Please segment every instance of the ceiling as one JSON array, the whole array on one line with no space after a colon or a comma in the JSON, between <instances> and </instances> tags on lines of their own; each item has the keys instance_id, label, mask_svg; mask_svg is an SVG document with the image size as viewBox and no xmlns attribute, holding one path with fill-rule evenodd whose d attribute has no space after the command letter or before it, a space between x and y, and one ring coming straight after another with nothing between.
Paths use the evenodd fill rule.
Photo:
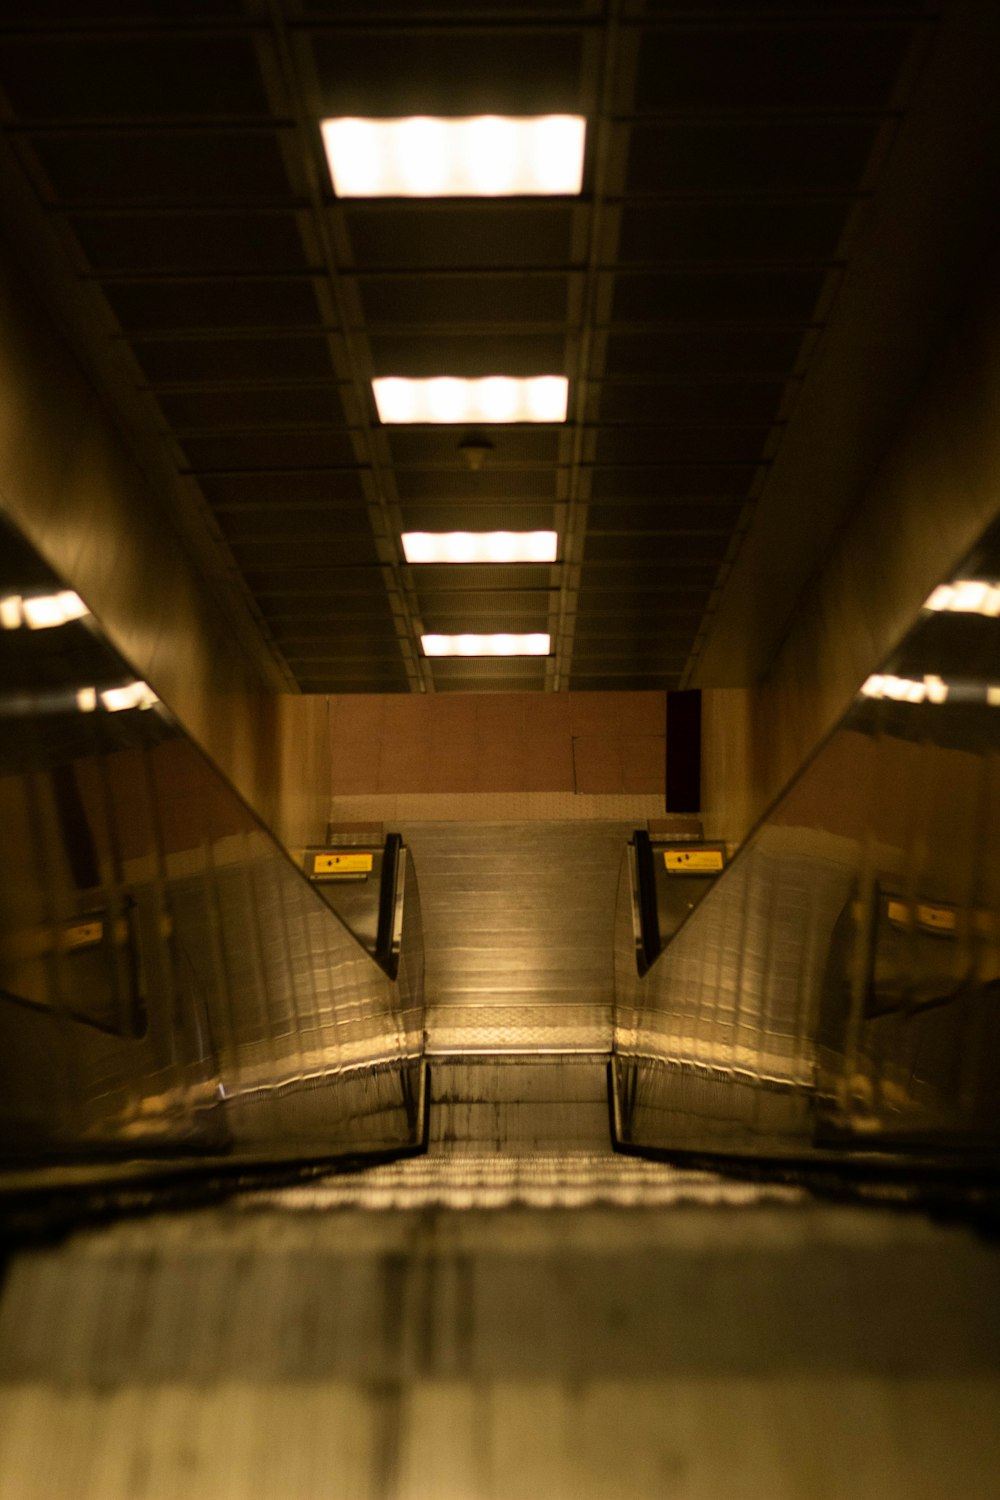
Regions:
<instances>
[{"instance_id":1,"label":"ceiling","mask_svg":"<svg viewBox=\"0 0 1000 1500\"><path fill-rule=\"evenodd\" d=\"M859 236L859 214L879 189L913 61L934 20L919 3L715 4L698 0L555 0L533 5L433 0L6 0L0 20L0 79L6 136L91 314L89 339L170 464L205 547L231 571L286 684L311 692L673 688L686 682L776 456ZM325 163L318 122L326 115L483 114L584 113L589 133L580 198L337 201ZM370 392L373 375L567 374L571 385L567 423L490 429L487 462L472 473L459 450L466 428L382 428ZM561 535L556 565L405 566L398 541L401 530L554 528ZM421 631L551 631L554 653L545 659L426 661L419 649Z\"/></svg>"}]
</instances>

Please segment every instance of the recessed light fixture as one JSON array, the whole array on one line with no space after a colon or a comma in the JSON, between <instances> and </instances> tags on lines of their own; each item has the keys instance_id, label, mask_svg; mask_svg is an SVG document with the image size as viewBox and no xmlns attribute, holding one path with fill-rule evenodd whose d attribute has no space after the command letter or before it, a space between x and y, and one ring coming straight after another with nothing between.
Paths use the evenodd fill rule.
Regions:
<instances>
[{"instance_id":1,"label":"recessed light fixture","mask_svg":"<svg viewBox=\"0 0 1000 1500\"><path fill-rule=\"evenodd\" d=\"M556 560L558 540L556 531L509 532L503 531L474 533L458 531L446 533L413 532L402 534L401 540L406 561L411 564L438 563L473 564L548 563Z\"/></svg>"},{"instance_id":2,"label":"recessed light fixture","mask_svg":"<svg viewBox=\"0 0 1000 1500\"><path fill-rule=\"evenodd\" d=\"M329 118L320 123L334 189L339 197L427 197L537 195L575 195L581 192L586 125L582 116L552 115L535 117L480 116L457 118L412 117L391 119Z\"/></svg>"},{"instance_id":3,"label":"recessed light fixture","mask_svg":"<svg viewBox=\"0 0 1000 1500\"><path fill-rule=\"evenodd\" d=\"M560 423L566 420L568 404L568 378L560 375L542 375L524 378L493 376L471 379L443 376L425 379L415 379L393 376L375 378L372 383L379 419L386 424L407 424L420 423L453 424L467 423L490 424L529 422Z\"/></svg>"},{"instance_id":4,"label":"recessed light fixture","mask_svg":"<svg viewBox=\"0 0 1000 1500\"><path fill-rule=\"evenodd\" d=\"M488 657L543 656L550 654L551 640L549 633L515 634L509 633L487 634L466 633L457 635L425 634L421 636L421 642L425 655L429 657Z\"/></svg>"}]
</instances>

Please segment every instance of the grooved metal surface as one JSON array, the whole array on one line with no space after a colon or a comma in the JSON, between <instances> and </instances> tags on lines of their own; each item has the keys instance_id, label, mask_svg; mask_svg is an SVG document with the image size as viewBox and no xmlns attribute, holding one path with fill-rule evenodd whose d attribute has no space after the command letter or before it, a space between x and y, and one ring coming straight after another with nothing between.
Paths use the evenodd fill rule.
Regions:
<instances>
[{"instance_id":1,"label":"grooved metal surface","mask_svg":"<svg viewBox=\"0 0 1000 1500\"><path fill-rule=\"evenodd\" d=\"M419 873L426 956L426 1027L428 1054L494 1051L606 1051L610 1050L614 900L621 851L631 827L626 824L604 821L588 823L402 823L401 828Z\"/></svg>"},{"instance_id":2,"label":"grooved metal surface","mask_svg":"<svg viewBox=\"0 0 1000 1500\"><path fill-rule=\"evenodd\" d=\"M502 1209L290 1212L251 1206L128 1222L13 1260L0 1299L0 1494L13 1500L441 1500L647 1500L676 1496L688 1500L994 1500L1000 1473L1000 1260L994 1250L963 1232L877 1211L767 1201L752 1189L728 1207L688 1201L667 1209ZM464 1178L475 1194L479 1164L469 1163Z\"/></svg>"},{"instance_id":3,"label":"grooved metal surface","mask_svg":"<svg viewBox=\"0 0 1000 1500\"><path fill-rule=\"evenodd\" d=\"M415 875L408 859L400 858L403 922L398 964L377 962L106 640L87 611L48 629L6 628L0 633L0 825L5 833L0 885L0 1155L23 1164L129 1153L290 1156L398 1148L414 1144L422 1036L423 956ZM58 600L62 583L10 527L0 525L0 597ZM116 692L139 694L146 706L113 707Z\"/></svg>"},{"instance_id":4,"label":"grooved metal surface","mask_svg":"<svg viewBox=\"0 0 1000 1500\"><path fill-rule=\"evenodd\" d=\"M993 1168L1000 1145L1000 1018L996 1002L1000 989L1000 626L991 601L1000 566L1000 522L993 522L969 557L948 574L882 667L865 682L841 724L752 834L731 865L646 970L639 972L631 860L623 868L617 912L615 1047L622 1139L637 1147L761 1155L888 1152L893 1159Z\"/></svg>"},{"instance_id":5,"label":"grooved metal surface","mask_svg":"<svg viewBox=\"0 0 1000 1500\"><path fill-rule=\"evenodd\" d=\"M431 1068L429 1150L432 1156L463 1158L469 1153L530 1160L540 1153L579 1153L609 1157L610 1135L606 1057L588 1057L566 1053L546 1059L532 1056L488 1057L436 1057Z\"/></svg>"},{"instance_id":6,"label":"grooved metal surface","mask_svg":"<svg viewBox=\"0 0 1000 1500\"><path fill-rule=\"evenodd\" d=\"M438 1154L377 1166L357 1174L345 1174L286 1189L253 1191L235 1201L250 1214L275 1210L296 1214L324 1213L351 1208L383 1211L440 1208L467 1210L492 1210L515 1207L543 1209L624 1208L645 1210L694 1206L747 1207L765 1204L803 1204L804 1191L794 1186L740 1182L711 1172L696 1172L603 1151L504 1153L487 1154L470 1146L459 1154Z\"/></svg>"}]
</instances>

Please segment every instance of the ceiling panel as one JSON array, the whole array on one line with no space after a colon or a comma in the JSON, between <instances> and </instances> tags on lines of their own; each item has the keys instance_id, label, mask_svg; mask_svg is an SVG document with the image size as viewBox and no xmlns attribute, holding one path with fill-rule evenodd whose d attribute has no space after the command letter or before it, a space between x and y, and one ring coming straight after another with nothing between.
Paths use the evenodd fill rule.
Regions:
<instances>
[{"instance_id":1,"label":"ceiling panel","mask_svg":"<svg viewBox=\"0 0 1000 1500\"><path fill-rule=\"evenodd\" d=\"M287 389L225 389L160 393L158 403L167 420L177 431L186 432L225 428L247 429L258 431L262 428L314 428L327 429L343 426L345 419L339 392L333 385L303 385Z\"/></svg>"},{"instance_id":2,"label":"ceiling panel","mask_svg":"<svg viewBox=\"0 0 1000 1500\"><path fill-rule=\"evenodd\" d=\"M708 532L729 537L740 518L745 501L723 502L708 501L688 504L644 504L590 505L588 512L588 528L593 534L610 533L630 534L659 532L666 533Z\"/></svg>"},{"instance_id":3,"label":"ceiling panel","mask_svg":"<svg viewBox=\"0 0 1000 1500\"><path fill-rule=\"evenodd\" d=\"M564 372L566 364L566 337L561 333L519 333L499 324L490 334L458 332L453 334L415 332L396 335L373 334L369 340L375 374L426 377L447 374L471 378L487 374L503 374L521 376Z\"/></svg>"},{"instance_id":4,"label":"ceiling panel","mask_svg":"<svg viewBox=\"0 0 1000 1500\"><path fill-rule=\"evenodd\" d=\"M33 137L33 148L57 196L70 205L113 204L144 206L164 201L180 205L199 203L225 205L273 200L287 203L289 188L277 133L272 130L214 130L194 128L176 132L106 131L96 132L84 130Z\"/></svg>"},{"instance_id":5,"label":"ceiling panel","mask_svg":"<svg viewBox=\"0 0 1000 1500\"><path fill-rule=\"evenodd\" d=\"M363 498L363 488L360 475L356 470L318 469L310 471L280 470L248 470L244 472L230 473L201 472L199 485L207 499L219 508L234 508L264 505L282 507L309 505L321 507L335 500L355 500Z\"/></svg>"},{"instance_id":6,"label":"ceiling panel","mask_svg":"<svg viewBox=\"0 0 1000 1500\"><path fill-rule=\"evenodd\" d=\"M401 501L405 503L410 500L454 500L473 505L488 499L509 501L533 500L555 496L557 477L555 468L544 469L540 468L522 469L511 467L471 475L463 470L396 468L396 485Z\"/></svg>"},{"instance_id":7,"label":"ceiling panel","mask_svg":"<svg viewBox=\"0 0 1000 1500\"><path fill-rule=\"evenodd\" d=\"M205 338L171 339L148 338L135 347L136 359L151 382L200 384L218 381L249 380L283 381L312 379L332 374L329 346L323 337L286 336L273 338L249 337L229 340Z\"/></svg>"},{"instance_id":8,"label":"ceiling panel","mask_svg":"<svg viewBox=\"0 0 1000 1500\"><path fill-rule=\"evenodd\" d=\"M728 547L729 538L725 535L703 534L654 535L639 533L607 535L589 532L584 549L584 562L602 562L610 564L632 561L648 566L661 560L675 568L682 567L703 568L716 566L722 562Z\"/></svg>"},{"instance_id":9,"label":"ceiling panel","mask_svg":"<svg viewBox=\"0 0 1000 1500\"><path fill-rule=\"evenodd\" d=\"M688 272L622 273L617 276L612 321L644 324L698 320L710 322L807 321L812 315L825 277L821 270L764 270L742 271L713 270L699 274Z\"/></svg>"},{"instance_id":10,"label":"ceiling panel","mask_svg":"<svg viewBox=\"0 0 1000 1500\"><path fill-rule=\"evenodd\" d=\"M203 34L194 48L186 38L167 35L90 36L75 33L70 36L0 38L0 73L13 106L24 119L74 120L173 117L181 100L186 113L207 117L219 115L268 116L268 102L250 37Z\"/></svg>"},{"instance_id":11,"label":"ceiling panel","mask_svg":"<svg viewBox=\"0 0 1000 1500\"><path fill-rule=\"evenodd\" d=\"M123 329L127 332L175 330L287 328L315 327L322 324L314 288L308 279L270 279L236 280L134 282L106 287L106 296Z\"/></svg>"},{"instance_id":12,"label":"ceiling panel","mask_svg":"<svg viewBox=\"0 0 1000 1500\"><path fill-rule=\"evenodd\" d=\"M780 263L824 261L834 257L845 224L845 202L841 199L771 197L748 202L743 195L721 200L633 201L622 207L618 251L621 264L703 262L710 265L768 260Z\"/></svg>"},{"instance_id":13,"label":"ceiling panel","mask_svg":"<svg viewBox=\"0 0 1000 1500\"><path fill-rule=\"evenodd\" d=\"M494 427L476 434L477 441L485 444L486 474L478 473L468 479L471 487L486 477L511 465L536 465L544 469L555 465L558 458L559 430L551 427L525 425L521 427ZM399 466L430 465L456 465L469 472L461 447L462 440L468 435L464 429L458 432L447 427L394 427L386 431L386 439L393 461Z\"/></svg>"},{"instance_id":14,"label":"ceiling panel","mask_svg":"<svg viewBox=\"0 0 1000 1500\"><path fill-rule=\"evenodd\" d=\"M634 103L638 115L681 109L769 109L880 108L889 97L905 51L909 33L905 27L841 26L821 20L798 26L783 20L781 25L691 27L650 30L642 38Z\"/></svg>"},{"instance_id":15,"label":"ceiling panel","mask_svg":"<svg viewBox=\"0 0 1000 1500\"><path fill-rule=\"evenodd\" d=\"M360 294L366 321L372 328L380 324L489 324L517 322L565 324L567 310L568 280L565 276L544 274L495 276L437 275L424 274L419 276L384 276L360 279Z\"/></svg>"},{"instance_id":16,"label":"ceiling panel","mask_svg":"<svg viewBox=\"0 0 1000 1500\"><path fill-rule=\"evenodd\" d=\"M431 503L405 505L400 509L405 530L439 532L459 530L471 531L538 530L552 529L554 522L554 509L552 505L527 502L516 504L502 502L486 505L476 499L445 506Z\"/></svg>"},{"instance_id":17,"label":"ceiling panel","mask_svg":"<svg viewBox=\"0 0 1000 1500\"><path fill-rule=\"evenodd\" d=\"M707 463L714 461L755 463L765 448L771 430L766 426L722 425L718 423L696 427L653 425L608 427L597 433L595 463L601 466L620 464Z\"/></svg>"},{"instance_id":18,"label":"ceiling panel","mask_svg":"<svg viewBox=\"0 0 1000 1500\"><path fill-rule=\"evenodd\" d=\"M487 30L452 31L431 25L424 29L402 26L389 30L341 29L335 37L324 32L315 34L312 50L321 107L330 115L370 115L375 116L579 113L583 102L581 79L582 33L578 30L498 25Z\"/></svg>"},{"instance_id":19,"label":"ceiling panel","mask_svg":"<svg viewBox=\"0 0 1000 1500\"><path fill-rule=\"evenodd\" d=\"M613 499L620 497L682 497L711 496L728 497L745 495L752 484L755 472L755 466L735 463L723 464L701 464L647 465L597 467L592 472L591 493L594 498Z\"/></svg>"},{"instance_id":20,"label":"ceiling panel","mask_svg":"<svg viewBox=\"0 0 1000 1500\"><path fill-rule=\"evenodd\" d=\"M220 513L219 520L225 534L234 543L276 542L275 557L280 556L282 547L302 542L339 545L341 538L371 539L367 513L363 506L346 506L302 509L286 506L279 508L259 508L235 510Z\"/></svg>"},{"instance_id":21,"label":"ceiling panel","mask_svg":"<svg viewBox=\"0 0 1000 1500\"><path fill-rule=\"evenodd\" d=\"M802 193L809 198L836 191L848 198L857 192L880 122L872 118L816 119L796 118L792 129L788 119L748 118L743 114L723 120L699 119L637 124L631 131L627 172L627 191L639 194L675 194L695 191L744 197L749 193Z\"/></svg>"},{"instance_id":22,"label":"ceiling panel","mask_svg":"<svg viewBox=\"0 0 1000 1500\"><path fill-rule=\"evenodd\" d=\"M261 431L243 430L229 433L197 436L187 434L183 439L184 451L192 468L203 474L213 471L230 471L320 469L347 467L354 465L355 457L349 434L335 428L331 430L296 431L292 430Z\"/></svg>"},{"instance_id":23,"label":"ceiling panel","mask_svg":"<svg viewBox=\"0 0 1000 1500\"><path fill-rule=\"evenodd\" d=\"M671 326L652 332L611 332L607 342L606 369L612 375L680 374L688 372L694 375L713 373L728 375L738 372L787 375L794 368L800 352L804 330L800 327L751 326L717 327L693 323L686 327Z\"/></svg>"},{"instance_id":24,"label":"ceiling panel","mask_svg":"<svg viewBox=\"0 0 1000 1500\"><path fill-rule=\"evenodd\" d=\"M722 376L716 380L671 378L669 369L659 381L640 378L636 380L603 379L599 392L598 413L602 427L601 440L614 441L614 424L626 423L647 424L660 432L679 425L704 424L718 431L724 442L726 428L769 424L776 418L787 393L787 381L780 376L767 375L738 381ZM669 433L663 441L670 442Z\"/></svg>"},{"instance_id":25,"label":"ceiling panel","mask_svg":"<svg viewBox=\"0 0 1000 1500\"><path fill-rule=\"evenodd\" d=\"M80 212L67 217L90 265L99 272L297 272L309 266L298 222L293 213L271 209L219 212L143 212L142 208L110 213ZM275 176L280 192L281 172Z\"/></svg>"},{"instance_id":26,"label":"ceiling panel","mask_svg":"<svg viewBox=\"0 0 1000 1500\"><path fill-rule=\"evenodd\" d=\"M543 202L508 206L502 199L484 205L471 201L458 209L445 200L441 207L417 202L349 206L342 211L355 264L368 270L406 268L475 268L567 265L571 257L572 208Z\"/></svg>"},{"instance_id":27,"label":"ceiling panel","mask_svg":"<svg viewBox=\"0 0 1000 1500\"><path fill-rule=\"evenodd\" d=\"M57 254L89 307L95 357L143 394L143 420L202 508L206 543L270 633L261 640L306 691L452 691L659 688L680 682L785 433L857 240L858 216L877 193L899 114L906 48L927 21L889 1L813 8L668 0L479 4L468 0L49 0L11 0L0 15L3 127ZM339 201L332 191L318 129L323 114L502 113L582 112L588 133L583 195L575 199ZM567 424L516 427L380 427L370 389L374 375L566 374L571 389ZM402 529L560 529L560 563L551 566L407 567L396 534ZM558 654L532 662L418 661L418 629L548 629L558 620Z\"/></svg>"}]
</instances>

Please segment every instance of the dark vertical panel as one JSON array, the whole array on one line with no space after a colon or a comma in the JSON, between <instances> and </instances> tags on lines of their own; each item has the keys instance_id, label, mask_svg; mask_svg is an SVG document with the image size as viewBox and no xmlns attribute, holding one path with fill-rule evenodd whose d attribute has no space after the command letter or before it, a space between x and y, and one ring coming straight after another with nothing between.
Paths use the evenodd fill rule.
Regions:
<instances>
[{"instance_id":1,"label":"dark vertical panel","mask_svg":"<svg viewBox=\"0 0 1000 1500\"><path fill-rule=\"evenodd\" d=\"M697 813L701 808L701 690L687 690L667 691L666 811L675 813Z\"/></svg>"}]
</instances>

